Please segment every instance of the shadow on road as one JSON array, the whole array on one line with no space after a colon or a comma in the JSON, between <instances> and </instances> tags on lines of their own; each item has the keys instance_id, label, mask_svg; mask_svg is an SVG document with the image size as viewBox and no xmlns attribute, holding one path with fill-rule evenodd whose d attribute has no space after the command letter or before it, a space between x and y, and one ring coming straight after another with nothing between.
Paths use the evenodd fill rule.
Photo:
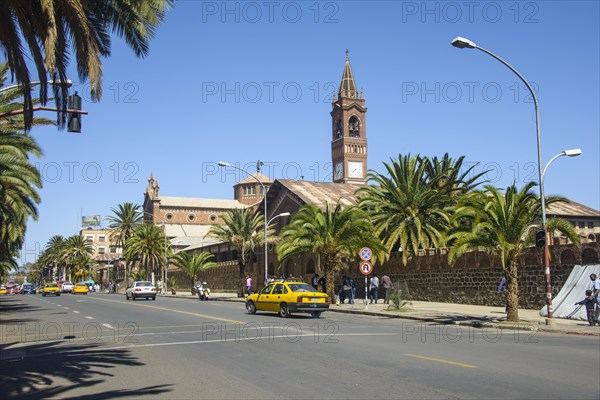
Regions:
<instances>
[{"instance_id":1,"label":"shadow on road","mask_svg":"<svg viewBox=\"0 0 600 400\"><path fill-rule=\"evenodd\" d=\"M3 398L51 398L58 397L65 398L69 396L69 391L88 387L88 395L71 395L80 399L103 399L130 396L148 396L160 394L170 391L169 385L158 385L140 388L116 389L103 392L95 392L93 387L116 375L118 366L131 367L146 365L139 361L126 349L108 349L104 350L96 344L70 344L61 346L57 343L36 343L29 345L17 347L17 343L0 344L0 384Z\"/></svg>"}]
</instances>

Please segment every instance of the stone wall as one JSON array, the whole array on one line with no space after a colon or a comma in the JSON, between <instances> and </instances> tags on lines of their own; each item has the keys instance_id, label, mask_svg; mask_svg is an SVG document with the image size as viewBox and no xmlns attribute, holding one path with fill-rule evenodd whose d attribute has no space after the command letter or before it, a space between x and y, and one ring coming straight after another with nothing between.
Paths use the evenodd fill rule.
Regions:
<instances>
[{"instance_id":1,"label":"stone wall","mask_svg":"<svg viewBox=\"0 0 600 400\"><path fill-rule=\"evenodd\" d=\"M496 292L502 276L500 261L486 254L477 252L465 254L452 266L448 266L446 249L429 249L418 256L410 258L406 266L401 263L401 253L395 253L383 264L376 264L373 271L380 277L386 273L401 287L408 290L411 299L415 300L498 306L505 305L505 296ZM539 309L545 305L545 280L541 249L530 248L522 255L518 274L520 307L530 309ZM551 274L553 297L558 293L576 264L597 264L600 251L600 240L583 244L578 250L570 245L555 245L550 247L551 257ZM235 292L239 281L238 267L235 261L220 262L218 267L207 271L201 279L207 281L213 291ZM313 255L302 255L281 266L275 273L300 277L308 283L315 263ZM258 290L262 286L264 271L262 255L258 255L257 262L247 265L247 272L253 275L253 291ZM354 276L357 283L357 296L364 299L364 276L358 272L358 260L353 267L349 267L340 273ZM182 272L169 272L178 279L178 286L183 290L189 290L188 280ZM274 272L270 261L269 273ZM269 261L275 259L270 254Z\"/></svg>"}]
</instances>

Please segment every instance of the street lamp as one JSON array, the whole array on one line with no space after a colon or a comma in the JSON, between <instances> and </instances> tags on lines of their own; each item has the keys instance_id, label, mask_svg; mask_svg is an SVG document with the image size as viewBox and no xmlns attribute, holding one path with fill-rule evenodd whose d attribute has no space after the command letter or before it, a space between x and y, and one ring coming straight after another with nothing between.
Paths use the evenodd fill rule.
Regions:
<instances>
[{"instance_id":1,"label":"street lamp","mask_svg":"<svg viewBox=\"0 0 600 400\"><path fill-rule=\"evenodd\" d=\"M541 212L542 222L542 226L544 233L545 240L544 247L544 259L546 286L546 292L547 312L548 318L546 321L547 324L551 324L550 320L553 318L551 282L548 246L547 224L545 204L542 162L542 150L538 101L534 91L525 78L515 69L505 61L493 53L477 45L468 39L461 37L456 37L451 43L454 47L461 48L477 49L489 55L497 60L507 67L518 76L528 89L533 99L535 108L536 120L537 142L538 174L538 181L540 189Z\"/></svg>"},{"instance_id":2,"label":"street lamp","mask_svg":"<svg viewBox=\"0 0 600 400\"><path fill-rule=\"evenodd\" d=\"M155 215L145 211L141 209L137 209L134 211L138 212L155 217L161 221L163 225L164 233L164 279L163 284L165 288L166 291L167 288L168 269L167 248L167 241L166 222L161 218Z\"/></svg>"},{"instance_id":3,"label":"street lamp","mask_svg":"<svg viewBox=\"0 0 600 400\"><path fill-rule=\"evenodd\" d=\"M267 251L268 253L267 234L267 229L268 225L267 216L267 196L266 198L267 191L265 185L257 177L246 170L234 165L228 163L223 161L220 161L216 164L220 167L231 167L245 173L257 181L261 186L263 191L264 205L264 222L265 220L264 229L264 262L265 280L267 279L268 273L268 258ZM260 160L258 163L260 164Z\"/></svg>"},{"instance_id":4,"label":"street lamp","mask_svg":"<svg viewBox=\"0 0 600 400\"><path fill-rule=\"evenodd\" d=\"M546 165L543 170L542 175L542 180L544 180L546 172L551 163L557 159L563 156L572 157L576 157L582 154L582 153L581 149L577 148L578 149L573 149L565 150L553 157Z\"/></svg>"},{"instance_id":5,"label":"street lamp","mask_svg":"<svg viewBox=\"0 0 600 400\"><path fill-rule=\"evenodd\" d=\"M274 220L279 217L286 217L292 215L288 212L283 212L285 213L281 213L273 217L268 221L266 225L268 225ZM266 262L265 264L265 285L268 278L268 272L266 268ZM265 240L266 242L266 237Z\"/></svg>"}]
</instances>

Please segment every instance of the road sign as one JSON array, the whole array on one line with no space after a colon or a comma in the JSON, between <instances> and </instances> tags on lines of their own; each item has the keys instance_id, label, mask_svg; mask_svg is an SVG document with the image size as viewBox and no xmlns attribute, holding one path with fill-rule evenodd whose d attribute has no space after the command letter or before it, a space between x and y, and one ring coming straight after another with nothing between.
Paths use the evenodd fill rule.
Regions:
<instances>
[{"instance_id":1,"label":"road sign","mask_svg":"<svg viewBox=\"0 0 600 400\"><path fill-rule=\"evenodd\" d=\"M366 247L365 247L361 249L359 253L360 258L365 261L369 261L372 257L372 252L370 248Z\"/></svg>"},{"instance_id":2,"label":"road sign","mask_svg":"<svg viewBox=\"0 0 600 400\"><path fill-rule=\"evenodd\" d=\"M367 261L365 261L361 263L359 268L360 272L364 275L369 275L372 273L373 269L373 267L371 263Z\"/></svg>"}]
</instances>

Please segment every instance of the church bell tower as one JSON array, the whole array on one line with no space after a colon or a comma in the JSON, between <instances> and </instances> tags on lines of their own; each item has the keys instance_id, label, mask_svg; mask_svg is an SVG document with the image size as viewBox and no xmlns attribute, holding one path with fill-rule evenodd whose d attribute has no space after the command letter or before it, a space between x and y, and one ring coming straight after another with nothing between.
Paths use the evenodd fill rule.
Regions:
<instances>
[{"instance_id":1,"label":"church bell tower","mask_svg":"<svg viewBox=\"0 0 600 400\"><path fill-rule=\"evenodd\" d=\"M367 165L366 109L363 94L358 92L350 64L348 53L346 50L346 59L343 73L337 96L333 98L331 115L332 119L332 136L331 149L333 169L333 183L366 183Z\"/></svg>"}]
</instances>

